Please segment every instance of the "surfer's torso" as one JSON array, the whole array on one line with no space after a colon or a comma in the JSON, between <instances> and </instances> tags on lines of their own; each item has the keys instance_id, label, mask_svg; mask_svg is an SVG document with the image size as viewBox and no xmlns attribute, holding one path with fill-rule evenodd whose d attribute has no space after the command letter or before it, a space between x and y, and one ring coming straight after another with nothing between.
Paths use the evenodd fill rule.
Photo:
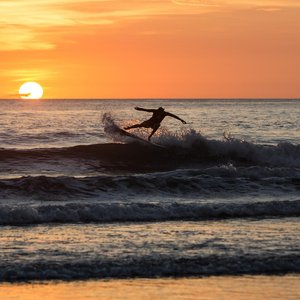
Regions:
<instances>
[{"instance_id":1,"label":"surfer's torso","mask_svg":"<svg viewBox=\"0 0 300 300\"><path fill-rule=\"evenodd\" d=\"M160 125L160 124L167 115L167 113L163 110L156 110L153 114L151 118L147 120L142 123L144 127L150 127L152 128Z\"/></svg>"}]
</instances>

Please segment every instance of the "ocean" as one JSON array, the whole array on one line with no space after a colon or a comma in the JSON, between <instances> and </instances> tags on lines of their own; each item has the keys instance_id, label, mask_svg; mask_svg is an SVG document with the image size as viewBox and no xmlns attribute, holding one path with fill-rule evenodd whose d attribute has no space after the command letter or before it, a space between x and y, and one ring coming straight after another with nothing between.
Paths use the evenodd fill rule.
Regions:
<instances>
[{"instance_id":1,"label":"ocean","mask_svg":"<svg viewBox=\"0 0 300 300\"><path fill-rule=\"evenodd\" d=\"M70 281L107 279L111 280L204 278L226 276L298 276L300 272L300 237L299 233L300 203L300 100L278 99L181 99L49 100L0 100L0 281L13 283L28 282ZM163 107L186 121L186 125L168 116L152 139L153 145L119 134L118 129L148 119L152 114L134 110L136 106L147 108ZM149 128L129 131L141 138L147 139Z\"/></svg>"}]
</instances>

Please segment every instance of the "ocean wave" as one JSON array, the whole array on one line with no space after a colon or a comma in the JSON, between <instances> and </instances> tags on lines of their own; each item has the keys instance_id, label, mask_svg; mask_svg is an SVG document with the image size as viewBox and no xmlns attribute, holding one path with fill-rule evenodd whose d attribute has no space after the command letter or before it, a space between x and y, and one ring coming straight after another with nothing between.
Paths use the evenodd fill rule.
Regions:
<instances>
[{"instance_id":1,"label":"ocean wave","mask_svg":"<svg viewBox=\"0 0 300 300\"><path fill-rule=\"evenodd\" d=\"M300 200L292 201L276 201L245 203L188 203L184 204L180 203L112 203L96 203L92 204L86 203L73 203L57 205L42 205L38 206L22 205L15 206L5 205L0 206L0 225L21 225L51 223L87 223L94 222L98 223L117 222L146 222L169 221L176 220L187 221L191 220L196 221L215 219L254 218L283 217L300 217Z\"/></svg>"},{"instance_id":2,"label":"ocean wave","mask_svg":"<svg viewBox=\"0 0 300 300\"><path fill-rule=\"evenodd\" d=\"M43 261L24 262L17 264L11 263L7 265L0 264L0 281L8 281L12 282L19 281L56 279L65 280L101 278L134 278L141 277L145 278L162 277L177 277L200 276L223 275L243 275L266 274L270 275L294 273L300 273L300 260L299 255L264 255L260 256L254 255L242 255L238 256L230 255L209 255L190 257L174 257L161 254L160 255L128 257L115 260L104 259L92 260L87 260L81 259L75 262Z\"/></svg>"},{"instance_id":3,"label":"ocean wave","mask_svg":"<svg viewBox=\"0 0 300 300\"><path fill-rule=\"evenodd\" d=\"M155 142L168 148L172 154L177 155L181 159L189 157L191 162L216 161L229 161L262 165L295 167L300 167L300 145L295 145L291 143L285 142L280 143L276 146L256 144L224 135L224 140L210 140L198 132L192 129L172 133L164 129L157 137L152 137ZM104 132L115 141L120 142L130 142L130 138L119 133L119 128L114 119L109 113L103 115ZM146 139L146 137L139 130L136 135Z\"/></svg>"},{"instance_id":4,"label":"ocean wave","mask_svg":"<svg viewBox=\"0 0 300 300\"><path fill-rule=\"evenodd\" d=\"M191 129L174 133L163 131L157 136L153 137L154 142L163 146L163 148L148 144L121 134L118 126L110 115L105 114L103 118L105 134L112 139L113 143L87 145L80 145L72 147L22 150L10 149L0 149L0 162L24 160L27 162L32 162L43 159L45 161L54 159L59 163L63 164L65 159L82 160L82 159L98 161L100 165L104 167L108 166L112 169L120 169L130 171L140 170L144 171L173 169L203 165L208 165L233 164L239 166L244 165L277 167L300 168L300 145L295 145L287 142L276 145L262 145L227 137L222 140L214 140L204 137L201 133ZM145 138L142 133L136 132L140 138Z\"/></svg>"},{"instance_id":5,"label":"ocean wave","mask_svg":"<svg viewBox=\"0 0 300 300\"><path fill-rule=\"evenodd\" d=\"M237 168L232 165L223 165L205 168L195 169L179 169L172 171L158 172L142 174L112 175L105 175L85 177L60 176L56 177L48 176L25 176L23 177L0 179L0 195L5 198L19 197L28 197L34 199L48 199L65 200L80 197L88 198L115 197L135 195L144 196L150 195L157 196L177 195L209 198L219 196L225 197L230 195L233 196L255 193L259 190L261 195L275 192L283 194L289 191L290 195L298 193L300 188L300 169L257 167L241 167Z\"/></svg>"},{"instance_id":6,"label":"ocean wave","mask_svg":"<svg viewBox=\"0 0 300 300\"><path fill-rule=\"evenodd\" d=\"M267 146L259 145L238 141L220 141L201 138L189 146L185 142L179 143L166 142L163 144L166 148L164 149L141 144L137 142L132 142L127 144L115 143L88 145L80 145L72 147L60 148L20 150L10 149L0 149L0 162L24 160L27 162L32 162L43 159L44 161L51 160L57 160L57 163L62 163L66 159L80 160L82 159L99 161L104 166L108 165L117 169L120 168L131 170L141 169L157 170L162 169L172 169L186 166L212 164L216 165L230 163L237 165L251 165L275 167L283 167L300 168L300 146L287 143L283 143L276 146Z\"/></svg>"}]
</instances>

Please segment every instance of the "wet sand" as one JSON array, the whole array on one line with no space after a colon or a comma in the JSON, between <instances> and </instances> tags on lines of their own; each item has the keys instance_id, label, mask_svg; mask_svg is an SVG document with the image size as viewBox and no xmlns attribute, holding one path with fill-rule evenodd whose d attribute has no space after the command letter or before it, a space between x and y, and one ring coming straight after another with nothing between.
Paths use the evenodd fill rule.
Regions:
<instances>
[{"instance_id":1,"label":"wet sand","mask_svg":"<svg viewBox=\"0 0 300 300\"><path fill-rule=\"evenodd\" d=\"M81 300L85 299L92 300L100 299L104 300L113 299L128 299L132 300L139 299L147 300L154 299L158 299L162 300L169 299L203 299L207 300L214 299L243 299L252 300L283 299L287 300L292 299L300 299L300 275L288 275L286 276L259 276L213 277L190 279L143 279L121 280L97 280L83 281L61 282L54 281L25 283L4 283L0 284L0 299L11 300L30 300L34 299L53 300L67 300L72 299Z\"/></svg>"}]
</instances>

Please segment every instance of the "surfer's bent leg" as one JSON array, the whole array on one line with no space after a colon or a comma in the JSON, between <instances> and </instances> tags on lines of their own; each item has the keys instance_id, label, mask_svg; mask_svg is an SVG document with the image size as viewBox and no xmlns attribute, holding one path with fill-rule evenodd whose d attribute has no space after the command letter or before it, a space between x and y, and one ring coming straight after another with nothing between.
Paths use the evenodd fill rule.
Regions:
<instances>
[{"instance_id":1,"label":"surfer's bent leg","mask_svg":"<svg viewBox=\"0 0 300 300\"><path fill-rule=\"evenodd\" d=\"M149 136L148 139L149 142L151 139L151 138L158 129L160 126L160 124L156 125L154 126L156 127L153 127L152 126L153 130Z\"/></svg>"},{"instance_id":2,"label":"surfer's bent leg","mask_svg":"<svg viewBox=\"0 0 300 300\"><path fill-rule=\"evenodd\" d=\"M148 128L150 127L153 128L152 126L152 122L148 120L145 121L139 124L137 124L123 128L126 130L135 128L139 128L143 127Z\"/></svg>"},{"instance_id":3,"label":"surfer's bent leg","mask_svg":"<svg viewBox=\"0 0 300 300\"><path fill-rule=\"evenodd\" d=\"M144 127L140 124L136 124L131 126L125 127L123 128L126 130L127 130L135 128Z\"/></svg>"}]
</instances>

